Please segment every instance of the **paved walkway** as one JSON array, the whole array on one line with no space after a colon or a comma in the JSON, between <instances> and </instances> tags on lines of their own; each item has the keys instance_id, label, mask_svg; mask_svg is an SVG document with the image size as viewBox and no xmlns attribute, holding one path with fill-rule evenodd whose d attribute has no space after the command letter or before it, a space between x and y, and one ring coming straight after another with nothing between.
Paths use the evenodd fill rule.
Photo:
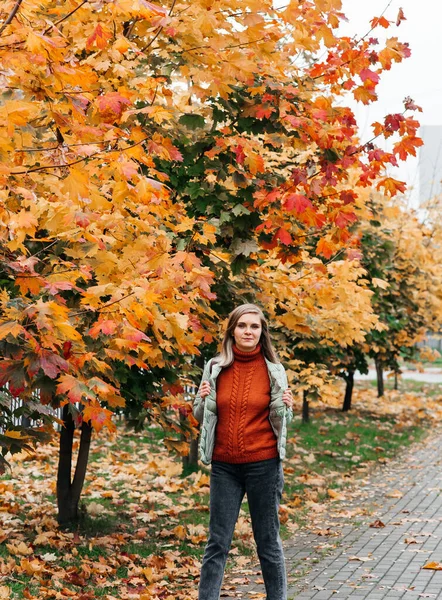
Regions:
<instances>
[{"instance_id":1,"label":"paved walkway","mask_svg":"<svg viewBox=\"0 0 442 600\"><path fill-rule=\"evenodd\" d=\"M442 600L442 571L421 569L431 560L442 564L442 431L407 451L398 460L392 461L381 467L369 478L363 479L349 501L331 502L317 530L320 535L306 531L299 532L285 547L289 584L288 599L307 600L349 599L354 600L380 600L432 598ZM257 599L265 597L262 581L258 580L244 588L238 587L230 597ZM369 527L377 522L378 527Z\"/></svg>"},{"instance_id":2,"label":"paved walkway","mask_svg":"<svg viewBox=\"0 0 442 600\"><path fill-rule=\"evenodd\" d=\"M438 384L442 383L442 368L426 368L425 371L411 370L403 370L400 379L418 381L428 383ZM355 373L355 380L361 381L366 380L375 380L377 376L375 369L369 369L368 374L362 374L358 372ZM389 373L387 370L384 375L386 382Z\"/></svg>"}]
</instances>

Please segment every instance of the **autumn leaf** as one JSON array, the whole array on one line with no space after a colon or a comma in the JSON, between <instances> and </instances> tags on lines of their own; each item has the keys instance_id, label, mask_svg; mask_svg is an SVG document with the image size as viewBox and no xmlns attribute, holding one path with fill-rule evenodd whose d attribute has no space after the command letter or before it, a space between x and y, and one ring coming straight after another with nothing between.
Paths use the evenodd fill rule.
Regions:
<instances>
[{"instance_id":1,"label":"autumn leaf","mask_svg":"<svg viewBox=\"0 0 442 600\"><path fill-rule=\"evenodd\" d=\"M406 189L406 185L402 182L395 179L391 177L387 177L380 180L376 186L379 191L382 187L387 195L394 196L399 192L403 193Z\"/></svg>"},{"instance_id":2,"label":"autumn leaf","mask_svg":"<svg viewBox=\"0 0 442 600\"><path fill-rule=\"evenodd\" d=\"M321 255L328 259L329 258L335 253L335 248L327 239L323 238L321 238L318 242L316 248L316 254Z\"/></svg>"},{"instance_id":3,"label":"autumn leaf","mask_svg":"<svg viewBox=\"0 0 442 600\"><path fill-rule=\"evenodd\" d=\"M87 38L86 43L86 50L90 50L94 47L100 49L104 49L107 45L108 41L112 38L112 33L108 31L98 22L92 34Z\"/></svg>"},{"instance_id":4,"label":"autumn leaf","mask_svg":"<svg viewBox=\"0 0 442 600\"><path fill-rule=\"evenodd\" d=\"M302 214L305 210L312 209L312 204L310 200L306 196L299 194L289 194L284 200L284 208L290 211L293 210L298 214Z\"/></svg>"},{"instance_id":5,"label":"autumn leaf","mask_svg":"<svg viewBox=\"0 0 442 600\"><path fill-rule=\"evenodd\" d=\"M83 411L83 418L86 422L90 422L91 426L98 432L104 427L106 427L111 431L115 431L115 426L112 420L112 411L102 407L96 402L92 402L85 407Z\"/></svg>"},{"instance_id":6,"label":"autumn leaf","mask_svg":"<svg viewBox=\"0 0 442 600\"><path fill-rule=\"evenodd\" d=\"M98 109L103 118L107 120L118 119L121 117L124 107L130 105L131 101L126 97L122 96L119 92L109 92L98 97L97 102Z\"/></svg>"},{"instance_id":7,"label":"autumn leaf","mask_svg":"<svg viewBox=\"0 0 442 600\"><path fill-rule=\"evenodd\" d=\"M442 571L442 563L437 562L435 561L431 561L423 566L422 569L425 569L438 571Z\"/></svg>"},{"instance_id":8,"label":"autumn leaf","mask_svg":"<svg viewBox=\"0 0 442 600\"><path fill-rule=\"evenodd\" d=\"M385 526L385 525L381 520L377 519L369 525L372 528L384 528Z\"/></svg>"},{"instance_id":9,"label":"autumn leaf","mask_svg":"<svg viewBox=\"0 0 442 600\"><path fill-rule=\"evenodd\" d=\"M398 14L396 20L396 26L398 26L400 25L402 21L406 20L403 9L401 8L399 8Z\"/></svg>"},{"instance_id":10,"label":"autumn leaf","mask_svg":"<svg viewBox=\"0 0 442 600\"><path fill-rule=\"evenodd\" d=\"M74 403L81 402L84 398L95 399L95 394L80 380L69 374L59 375L58 382L56 389L58 395L67 395L69 402Z\"/></svg>"},{"instance_id":11,"label":"autumn leaf","mask_svg":"<svg viewBox=\"0 0 442 600\"><path fill-rule=\"evenodd\" d=\"M3 339L8 336L16 337L26 332L21 324L15 321L8 321L10 322L5 322L0 325L0 339Z\"/></svg>"},{"instance_id":12,"label":"autumn leaf","mask_svg":"<svg viewBox=\"0 0 442 600\"><path fill-rule=\"evenodd\" d=\"M373 277L371 281L372 281L373 286L376 287L383 289L387 289L389 287L389 283L388 282L384 280L379 278Z\"/></svg>"},{"instance_id":13,"label":"autumn leaf","mask_svg":"<svg viewBox=\"0 0 442 600\"><path fill-rule=\"evenodd\" d=\"M373 28L377 28L375 27L380 26L386 29L388 29L390 25L390 23L385 17L381 16L382 17L374 17L371 21L371 27Z\"/></svg>"}]
</instances>

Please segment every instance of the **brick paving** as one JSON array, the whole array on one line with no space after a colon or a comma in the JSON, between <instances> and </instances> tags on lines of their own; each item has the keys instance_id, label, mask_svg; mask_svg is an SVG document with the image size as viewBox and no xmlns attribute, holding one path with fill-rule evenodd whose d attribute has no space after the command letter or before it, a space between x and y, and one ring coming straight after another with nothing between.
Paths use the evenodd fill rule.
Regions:
<instances>
[{"instance_id":1,"label":"brick paving","mask_svg":"<svg viewBox=\"0 0 442 600\"><path fill-rule=\"evenodd\" d=\"M438 430L422 443L413 446L396 459L377 469L371 476L361 480L359 486L346 501L330 502L318 531L324 533L328 527L332 536L326 537L305 530L301 531L285 544L290 600L328 600L332 599L380 600L432 598L442 600L442 571L424 570L423 566L431 561L442 563L442 431ZM253 580L245 587L235 586L235 591L224 593L223 597L259 599L266 598L262 581ZM379 519L386 527L376 528L369 526ZM225 589L229 589L229 577Z\"/></svg>"}]
</instances>

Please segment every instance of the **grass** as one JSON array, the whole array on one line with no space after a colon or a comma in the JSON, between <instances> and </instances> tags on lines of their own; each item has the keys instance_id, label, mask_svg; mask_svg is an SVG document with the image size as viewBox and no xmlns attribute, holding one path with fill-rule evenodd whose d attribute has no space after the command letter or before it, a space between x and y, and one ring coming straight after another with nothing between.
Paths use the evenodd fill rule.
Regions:
<instances>
[{"instance_id":1,"label":"grass","mask_svg":"<svg viewBox=\"0 0 442 600\"><path fill-rule=\"evenodd\" d=\"M442 383L429 383L407 379L408 380L403 379L399 381L398 390L400 392L413 392L435 397L436 396L442 395ZM394 378L384 378L384 387L386 391L390 391L394 390ZM377 388L377 384L376 380L366 380L360 384L362 388L370 388L374 389Z\"/></svg>"},{"instance_id":2,"label":"grass","mask_svg":"<svg viewBox=\"0 0 442 600\"><path fill-rule=\"evenodd\" d=\"M46 451L41 461L41 474L35 467L28 476L26 464L13 477L7 473L0 481L22 506L15 509L12 535L0 545L0 572L8 573L5 566L11 554L6 544L23 542L34 551L29 560L43 561L45 556L54 554L59 557L57 561L46 563L47 579L53 576L73 593L92 591L95 597L112 598L126 597L140 588L157 584L153 573L162 573L161 578L168 577L167 588L175 599L187 598L185 589L198 573L198 561L202 556L208 524L209 482L207 469L184 478L178 458L172 459L164 451L161 428L153 427L139 435L119 427L118 437L113 441L101 436L93 441L87 481L83 494L84 513L82 519L71 531L59 532L54 520L56 499L50 481L55 481L56 465L56 447L52 452ZM343 492L350 482L379 462L384 462L399 454L405 447L424 437L429 427L424 416L413 417L412 408L393 414L382 414L382 403L376 402L371 410L358 406L348 414L322 405L312 409L311 422L305 424L297 417L289 428L282 514L282 533L285 538L292 534L293 524L304 525L308 517L306 502L325 502L333 490ZM23 598L24 590L39 599L45 597L36 579L22 569L23 556L12 553L14 564L9 577L4 577L0 584L9 586L11 599ZM234 553L229 565L234 565L235 556L250 557L255 553L248 520L248 507L246 501L242 507L238 530L233 544ZM406 381L405 392L437 397L437 389L422 383ZM360 382L358 386L360 398L372 393L371 382ZM34 544L37 535L47 530L53 534L48 543ZM62 568L68 575L59 575ZM43 509L38 513L38 502ZM108 565L109 571L101 572Z\"/></svg>"}]
</instances>

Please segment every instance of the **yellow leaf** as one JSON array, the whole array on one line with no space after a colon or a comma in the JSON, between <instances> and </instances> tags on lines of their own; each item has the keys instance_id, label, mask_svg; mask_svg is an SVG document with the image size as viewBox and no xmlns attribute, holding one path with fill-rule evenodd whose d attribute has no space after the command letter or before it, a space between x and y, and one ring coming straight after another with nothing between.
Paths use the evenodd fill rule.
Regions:
<instances>
[{"instance_id":1,"label":"yellow leaf","mask_svg":"<svg viewBox=\"0 0 442 600\"><path fill-rule=\"evenodd\" d=\"M16 337L25 332L25 331L22 325L16 321L9 321L0 325L0 340L4 338L9 335Z\"/></svg>"},{"instance_id":2,"label":"yellow leaf","mask_svg":"<svg viewBox=\"0 0 442 600\"><path fill-rule=\"evenodd\" d=\"M373 285L378 288L385 289L389 287L389 283L386 281L382 279L376 278L374 277L372 280Z\"/></svg>"},{"instance_id":3,"label":"yellow leaf","mask_svg":"<svg viewBox=\"0 0 442 600\"><path fill-rule=\"evenodd\" d=\"M434 561L432 561L423 566L422 568L425 569L440 571L442 571L442 563Z\"/></svg>"},{"instance_id":4,"label":"yellow leaf","mask_svg":"<svg viewBox=\"0 0 442 600\"><path fill-rule=\"evenodd\" d=\"M9 600L11 592L10 588L7 586L0 586L0 600Z\"/></svg>"},{"instance_id":5,"label":"yellow leaf","mask_svg":"<svg viewBox=\"0 0 442 600\"><path fill-rule=\"evenodd\" d=\"M38 220L33 212L26 210L22 209L15 217L13 221L15 229L26 230L30 235L34 235L38 224Z\"/></svg>"},{"instance_id":6,"label":"yellow leaf","mask_svg":"<svg viewBox=\"0 0 442 600\"><path fill-rule=\"evenodd\" d=\"M26 556L32 554L33 552L32 548L28 547L23 541L17 544L11 543L6 545L10 554L15 555L19 555Z\"/></svg>"},{"instance_id":7,"label":"yellow leaf","mask_svg":"<svg viewBox=\"0 0 442 600\"><path fill-rule=\"evenodd\" d=\"M10 430L6 430L4 434L5 436L16 439L22 439L22 436L20 431Z\"/></svg>"},{"instance_id":8,"label":"yellow leaf","mask_svg":"<svg viewBox=\"0 0 442 600\"><path fill-rule=\"evenodd\" d=\"M187 533L186 529L183 525L179 525L172 530L172 531L176 538L183 540L186 538Z\"/></svg>"}]
</instances>

